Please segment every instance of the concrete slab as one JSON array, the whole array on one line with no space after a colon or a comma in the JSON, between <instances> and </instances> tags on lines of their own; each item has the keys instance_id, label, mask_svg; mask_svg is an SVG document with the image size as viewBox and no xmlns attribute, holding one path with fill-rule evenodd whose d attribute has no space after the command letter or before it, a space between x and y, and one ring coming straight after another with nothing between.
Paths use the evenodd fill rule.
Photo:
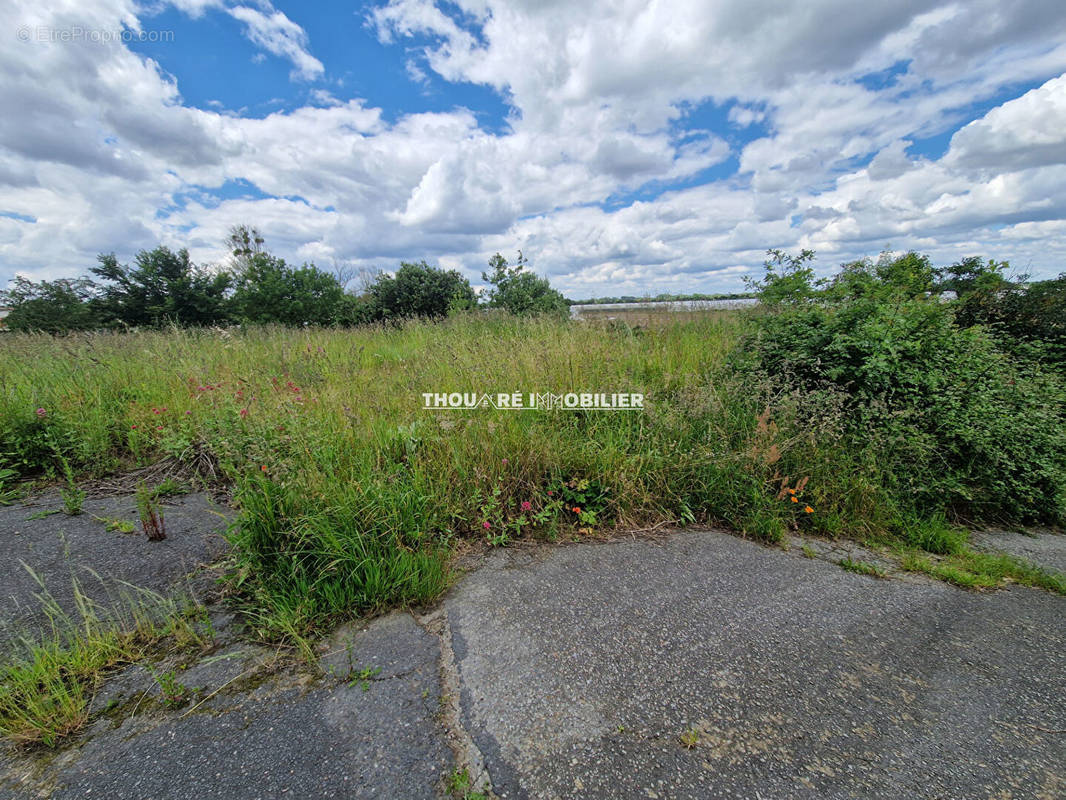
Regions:
<instances>
[{"instance_id":1,"label":"concrete slab","mask_svg":"<svg viewBox=\"0 0 1066 800\"><path fill-rule=\"evenodd\" d=\"M690 532L658 541L560 547L536 558L499 552L455 589L445 602L459 674L463 723L483 755L497 795L509 798L706 798L851 797L920 798L1062 797L1066 791L1066 599L1024 587L982 595L931 581L884 581L850 573L823 561L765 548L720 532Z\"/></svg>"}]
</instances>

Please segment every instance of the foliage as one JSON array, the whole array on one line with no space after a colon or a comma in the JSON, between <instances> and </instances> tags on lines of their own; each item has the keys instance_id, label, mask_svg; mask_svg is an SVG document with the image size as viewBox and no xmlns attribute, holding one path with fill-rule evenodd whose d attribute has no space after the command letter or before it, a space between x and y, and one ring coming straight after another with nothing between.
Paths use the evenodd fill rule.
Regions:
<instances>
[{"instance_id":1,"label":"foliage","mask_svg":"<svg viewBox=\"0 0 1066 800\"><path fill-rule=\"evenodd\" d=\"M569 306L565 298L551 287L548 279L537 276L527 269L528 262L519 250L518 258L513 266L498 252L489 261L490 271L482 274L483 279L494 287L486 291L485 300L489 307L502 308L515 315L547 314L561 316L567 315Z\"/></svg>"},{"instance_id":2,"label":"foliage","mask_svg":"<svg viewBox=\"0 0 1066 800\"><path fill-rule=\"evenodd\" d=\"M94 289L92 282L86 279L62 279L35 283L21 276L16 276L11 287L0 295L0 302L12 308L4 322L5 326L12 331L38 331L57 333L94 328L100 325L99 311L93 303Z\"/></svg>"},{"instance_id":3,"label":"foliage","mask_svg":"<svg viewBox=\"0 0 1066 800\"><path fill-rule=\"evenodd\" d=\"M1066 272L1055 279L1026 283L1023 277L1010 282L1002 274L1009 265L992 261L986 263L977 258L970 258L948 269L953 276L960 273L967 276L967 283L960 283L958 278L948 278L943 285L955 288L959 296L956 306L956 318L960 326L983 325L995 336L1000 347L1018 357L1040 360L1061 370L1066 367Z\"/></svg>"},{"instance_id":4,"label":"foliage","mask_svg":"<svg viewBox=\"0 0 1066 800\"><path fill-rule=\"evenodd\" d=\"M416 263L402 262L394 276L379 274L377 278L367 289L367 294L372 305L372 312L378 319L425 318L442 318L455 311L473 308L476 304L475 294L469 282L455 270L447 271L430 266L424 261Z\"/></svg>"},{"instance_id":5,"label":"foliage","mask_svg":"<svg viewBox=\"0 0 1066 800\"><path fill-rule=\"evenodd\" d=\"M70 336L6 335L0 349L0 446L18 454L20 475L56 468L55 441L76 470L146 464L159 457L210 458L218 474L235 487L239 518L228 534L234 548L229 584L265 635L300 641L347 615L430 600L448 585L448 557L460 540L502 545L518 538L578 537L608 526L661 527L680 520L725 524L755 539L781 541L792 531L888 542L951 556L962 553L966 538L948 523L956 515L1051 518L1062 503L1062 383L1036 363L1012 363L983 328L959 328L951 305L925 295L929 264L917 256L901 263L859 263L831 285L802 287L803 303L783 296L776 308L659 318L638 335L627 327L540 317L468 314L342 331L250 326L233 331L176 330ZM645 395L645 411L432 412L420 409L421 392L469 391L472 383L483 391L631 391Z\"/></svg>"},{"instance_id":6,"label":"foliage","mask_svg":"<svg viewBox=\"0 0 1066 800\"><path fill-rule=\"evenodd\" d=\"M764 263L765 275L760 282L745 277L745 282L766 307L775 308L783 304L796 305L806 302L814 295L817 287L824 282L815 280L813 268L809 265L814 261L815 253L804 248L797 257L775 248L768 251L769 257Z\"/></svg>"},{"instance_id":7,"label":"foliage","mask_svg":"<svg viewBox=\"0 0 1066 800\"><path fill-rule=\"evenodd\" d=\"M165 246L160 246L151 251L142 250L135 256L135 266L120 265L114 254L100 255L98 265L91 272L106 282L99 289L98 306L104 321L130 326L157 326L170 322L192 325L209 325L225 322L228 316L226 294L230 284L230 275L224 271L214 272L192 264L188 251L183 249L175 253Z\"/></svg>"},{"instance_id":8,"label":"foliage","mask_svg":"<svg viewBox=\"0 0 1066 800\"><path fill-rule=\"evenodd\" d=\"M235 276L235 289L232 300L233 315L240 322L257 324L274 323L297 326L310 324L331 325L341 321L347 309L344 290L335 277L310 264L296 269L288 265L284 260L262 252L249 255L245 268Z\"/></svg>"},{"instance_id":9,"label":"foliage","mask_svg":"<svg viewBox=\"0 0 1066 800\"><path fill-rule=\"evenodd\" d=\"M980 327L959 328L952 307L929 293L936 277L926 258L912 254L847 265L828 287L820 292L806 270L791 270L789 284L771 281L774 312L762 316L750 344L757 372L780 388L801 393L811 414L839 414L845 446L866 452L877 463L883 488L906 510L928 514L947 509L975 517L1057 521L1066 513L1066 390L1061 382L1032 362L1015 362L1000 350L992 336Z\"/></svg>"}]
</instances>

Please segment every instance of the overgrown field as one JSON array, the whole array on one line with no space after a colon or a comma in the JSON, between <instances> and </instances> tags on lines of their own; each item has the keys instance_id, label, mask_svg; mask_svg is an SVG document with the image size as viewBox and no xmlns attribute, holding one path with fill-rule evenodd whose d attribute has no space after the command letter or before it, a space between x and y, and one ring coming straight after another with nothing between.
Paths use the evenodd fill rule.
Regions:
<instances>
[{"instance_id":1,"label":"overgrown field","mask_svg":"<svg viewBox=\"0 0 1066 800\"><path fill-rule=\"evenodd\" d=\"M721 523L760 540L777 541L791 530L891 543L938 553L962 553L966 536L948 524L953 518L1062 521L1066 475L1062 378L1036 364L1016 366L980 328L952 329L949 309L917 301L880 317L866 309L856 320L835 309L709 313L635 329L630 325L472 314L431 322L347 330L264 328L44 336L8 335L0 343L0 463L24 476L62 475L64 462L83 478L169 457L213 470L232 486L241 517L230 533L235 550L231 581L266 631L298 637L341 615L431 599L446 586L448 556L462 539L501 545L519 537L579 537L618 525L645 527L668 521ZM423 411L422 392L642 392L645 411ZM851 332L874 325L847 350L835 324ZM819 346L854 371L841 373Z\"/></svg>"}]
</instances>

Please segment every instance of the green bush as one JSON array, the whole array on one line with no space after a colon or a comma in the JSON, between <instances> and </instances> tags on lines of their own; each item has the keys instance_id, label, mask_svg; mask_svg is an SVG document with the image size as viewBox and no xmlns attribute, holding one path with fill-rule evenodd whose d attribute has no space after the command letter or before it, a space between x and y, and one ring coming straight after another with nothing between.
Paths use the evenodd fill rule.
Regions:
<instances>
[{"instance_id":1,"label":"green bush","mask_svg":"<svg viewBox=\"0 0 1066 800\"><path fill-rule=\"evenodd\" d=\"M774 385L810 396L827 395L843 398L831 411L840 416L843 446L873 453L885 488L903 511L913 510L925 515L947 510L971 517L1054 521L1063 519L1066 503L1066 391L1061 381L1034 362L1013 360L1000 349L991 333L980 326L961 328L955 323L954 308L930 293L934 274L925 258L913 254L848 265L825 290L816 290L809 274L792 297L776 298L770 312L759 318L757 330L748 343L756 358L756 369ZM770 265L769 287L782 286L776 270L779 261Z\"/></svg>"}]
</instances>

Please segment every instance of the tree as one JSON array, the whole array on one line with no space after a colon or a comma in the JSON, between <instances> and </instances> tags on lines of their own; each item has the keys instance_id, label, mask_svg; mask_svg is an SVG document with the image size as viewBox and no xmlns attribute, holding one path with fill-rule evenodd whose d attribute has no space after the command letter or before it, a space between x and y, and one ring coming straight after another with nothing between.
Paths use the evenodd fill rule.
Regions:
<instances>
[{"instance_id":1,"label":"tree","mask_svg":"<svg viewBox=\"0 0 1066 800\"><path fill-rule=\"evenodd\" d=\"M0 294L3 303L11 306L11 310L4 322L9 329L15 331L38 331L58 333L99 327L101 323L98 311L94 304L94 285L90 280L83 278L35 282L17 276L8 290Z\"/></svg>"},{"instance_id":2,"label":"tree","mask_svg":"<svg viewBox=\"0 0 1066 800\"><path fill-rule=\"evenodd\" d=\"M764 262L765 274L761 282L745 277L745 282L749 289L757 293L760 300L765 306L772 307L803 304L813 298L822 282L814 279L814 269L810 265L816 256L813 250L803 249L797 257L778 249L771 249L767 251L769 258Z\"/></svg>"},{"instance_id":3,"label":"tree","mask_svg":"<svg viewBox=\"0 0 1066 800\"><path fill-rule=\"evenodd\" d=\"M960 300L975 292L993 293L1011 286L1011 282L1003 275L1009 268L1008 262L984 261L981 257L971 256L948 267L936 270L937 288L941 291L954 291Z\"/></svg>"},{"instance_id":4,"label":"tree","mask_svg":"<svg viewBox=\"0 0 1066 800\"><path fill-rule=\"evenodd\" d=\"M232 227L226 239L226 244L232 255L232 267L234 272L238 274L246 269L252 257L265 252L264 244L265 240L256 228L242 224Z\"/></svg>"},{"instance_id":5,"label":"tree","mask_svg":"<svg viewBox=\"0 0 1066 800\"><path fill-rule=\"evenodd\" d=\"M350 309L346 303L344 290L334 276L309 263L297 268L290 267L284 260L263 252L250 254L244 270L236 276L236 286L232 299L233 313L239 321L247 323L277 323L291 325L317 324L322 325L339 324Z\"/></svg>"},{"instance_id":6,"label":"tree","mask_svg":"<svg viewBox=\"0 0 1066 800\"><path fill-rule=\"evenodd\" d=\"M183 249L175 253L165 246L160 246L151 251L142 250L135 256L135 267L120 265L114 253L99 256L99 265L90 271L108 282L100 288L100 307L107 320L130 326L156 326L170 322L186 325L208 325L228 322L228 303L226 295L231 283L231 276L226 271L212 272L192 264L188 251Z\"/></svg>"},{"instance_id":7,"label":"tree","mask_svg":"<svg viewBox=\"0 0 1066 800\"><path fill-rule=\"evenodd\" d=\"M488 307L503 308L516 315L550 314L564 316L569 312L569 306L562 294L551 288L549 281L527 270L528 262L519 250L517 261L512 266L499 252L490 258L488 264L491 272L482 274L483 279L494 287L487 291L485 296Z\"/></svg>"},{"instance_id":8,"label":"tree","mask_svg":"<svg viewBox=\"0 0 1066 800\"><path fill-rule=\"evenodd\" d=\"M424 261L416 263L402 262L394 277L380 272L367 289L367 294L371 299L379 318L407 318L411 317L440 318L454 311L474 307L476 303L476 296L468 280L455 270L446 271L429 265Z\"/></svg>"}]
</instances>

